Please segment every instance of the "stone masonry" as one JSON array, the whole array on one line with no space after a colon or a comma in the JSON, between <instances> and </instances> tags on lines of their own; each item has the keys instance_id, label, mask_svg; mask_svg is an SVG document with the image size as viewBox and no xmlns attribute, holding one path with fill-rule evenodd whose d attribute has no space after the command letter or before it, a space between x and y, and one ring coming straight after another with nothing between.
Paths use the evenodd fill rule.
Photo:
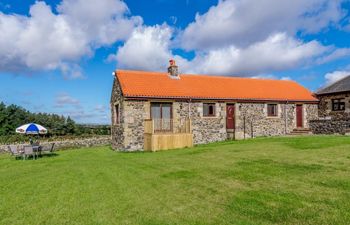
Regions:
<instances>
[{"instance_id":1,"label":"stone masonry","mask_svg":"<svg viewBox=\"0 0 350 225\"><path fill-rule=\"evenodd\" d=\"M174 102L173 107L174 117L175 121L183 120L190 117L192 124L192 132L194 136L194 144L201 144L213 142L226 140L227 136L226 129L226 103L216 103L216 117L203 117L203 102Z\"/></svg>"},{"instance_id":2,"label":"stone masonry","mask_svg":"<svg viewBox=\"0 0 350 225\"><path fill-rule=\"evenodd\" d=\"M350 93L342 93L338 94L332 94L322 95L316 96L320 99L319 106L319 117L322 118L334 119L337 120L350 118ZM345 100L345 111L332 111L332 99L340 99L342 98L346 99Z\"/></svg>"},{"instance_id":3,"label":"stone masonry","mask_svg":"<svg viewBox=\"0 0 350 225\"><path fill-rule=\"evenodd\" d=\"M112 115L112 147L117 150L132 151L143 150L144 146L144 121L150 118L150 110L151 102L167 102L172 103L173 126L176 133L186 119L190 118L192 125L192 129L194 144L202 144L226 140L229 137L226 129L226 103L211 101L207 103L215 103L215 117L203 117L203 101L168 100L150 99L141 100L124 98L121 92L118 81L115 79L111 101ZM263 136L273 136L289 134L292 130L296 128L296 103L278 103L278 117L267 117L267 103L235 103L235 122L236 126L234 136L235 139L239 139ZM303 128L309 128L309 121L314 120L318 118L318 109L317 104L303 104ZM115 124L115 105L119 104L119 112L120 124Z\"/></svg>"},{"instance_id":4,"label":"stone masonry","mask_svg":"<svg viewBox=\"0 0 350 225\"><path fill-rule=\"evenodd\" d=\"M345 134L350 132L350 119L341 119L337 120L327 119L323 119L319 120L314 120L310 121L310 127L313 133L316 134Z\"/></svg>"},{"instance_id":5,"label":"stone masonry","mask_svg":"<svg viewBox=\"0 0 350 225\"><path fill-rule=\"evenodd\" d=\"M40 145L45 147L48 148L50 147L52 143L55 143L54 149L55 151L60 150L71 150L79 148L87 147L100 146L110 145L111 143L111 136L109 135L107 136L98 136L91 138L80 138L69 140L64 140L48 142L41 142ZM9 151L8 150L8 145L0 145L0 153ZM19 144L14 143L18 148L23 149L23 146L29 144Z\"/></svg>"},{"instance_id":6,"label":"stone masonry","mask_svg":"<svg viewBox=\"0 0 350 225\"><path fill-rule=\"evenodd\" d=\"M235 138L240 139L263 136L270 136L285 135L291 133L296 127L296 105L288 103L289 104L283 104L285 103L278 104L278 117L267 117L267 104L263 103L236 103L236 125ZM317 104L303 104L303 125L305 129L309 127L308 120L317 118Z\"/></svg>"},{"instance_id":7,"label":"stone masonry","mask_svg":"<svg viewBox=\"0 0 350 225\"><path fill-rule=\"evenodd\" d=\"M311 119L310 124L311 131L315 134L347 134L350 130L350 92L346 93L337 93L323 94L316 96L320 99L318 110L319 119L315 118L316 119ZM344 99L345 103L345 111L332 111L332 99Z\"/></svg>"},{"instance_id":8,"label":"stone masonry","mask_svg":"<svg viewBox=\"0 0 350 225\"><path fill-rule=\"evenodd\" d=\"M119 83L117 79L114 79L113 88L112 86L111 105L111 116L112 114L111 121L111 125L112 143L112 147L116 149L123 149L124 147L124 112L124 104L122 104L124 101ZM115 123L116 116L115 107L118 103L119 105L119 109L120 123Z\"/></svg>"}]
</instances>

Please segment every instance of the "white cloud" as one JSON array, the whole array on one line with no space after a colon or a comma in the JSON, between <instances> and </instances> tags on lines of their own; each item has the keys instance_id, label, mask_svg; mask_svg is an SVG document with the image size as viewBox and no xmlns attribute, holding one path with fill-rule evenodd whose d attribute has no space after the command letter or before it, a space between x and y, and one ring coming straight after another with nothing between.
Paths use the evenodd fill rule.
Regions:
<instances>
[{"instance_id":1,"label":"white cloud","mask_svg":"<svg viewBox=\"0 0 350 225\"><path fill-rule=\"evenodd\" d=\"M343 12L341 9L341 4L342 0L294 0L287 3L280 0L239 0L220 0L218 5L211 7L205 14L201 15L197 14L194 22L185 29L181 38L182 46L187 49L208 49L227 46L232 44L240 46L246 46L252 43L264 40L273 33L280 32L285 32L293 37L296 32L309 33L317 32L331 24L336 23L343 17Z\"/></svg>"},{"instance_id":2,"label":"white cloud","mask_svg":"<svg viewBox=\"0 0 350 225\"><path fill-rule=\"evenodd\" d=\"M350 71L346 71L344 70L342 71L336 71L329 73L328 72L325 76L325 80L326 80L325 86L328 86L338 81L339 80L344 78L350 75Z\"/></svg>"},{"instance_id":3,"label":"white cloud","mask_svg":"<svg viewBox=\"0 0 350 225\"><path fill-rule=\"evenodd\" d=\"M104 105L97 104L95 107L95 111L100 113L105 114L107 111L107 107Z\"/></svg>"},{"instance_id":4,"label":"white cloud","mask_svg":"<svg viewBox=\"0 0 350 225\"><path fill-rule=\"evenodd\" d=\"M350 48L341 48L335 49L337 48L332 48L330 52L323 57L319 58L317 61L318 64L322 64L337 60L338 59L340 59L346 57L350 55Z\"/></svg>"},{"instance_id":5,"label":"white cloud","mask_svg":"<svg viewBox=\"0 0 350 225\"><path fill-rule=\"evenodd\" d=\"M232 45L227 47L209 51L200 54L191 62L192 64L190 70L201 73L212 74L234 75L235 74L251 75L275 71L279 71L293 68L297 66L304 65L309 61L323 54L327 48L315 41L305 43L299 40L293 38L284 33L278 33L272 35L265 40L264 41L255 43L245 48L236 47Z\"/></svg>"},{"instance_id":6,"label":"white cloud","mask_svg":"<svg viewBox=\"0 0 350 225\"><path fill-rule=\"evenodd\" d=\"M259 75L253 76L250 78L257 79L278 79L278 77L272 74L261 74Z\"/></svg>"},{"instance_id":7,"label":"white cloud","mask_svg":"<svg viewBox=\"0 0 350 225\"><path fill-rule=\"evenodd\" d=\"M247 47L237 47L233 45L208 51L197 51L195 57L190 61L183 58L177 55L173 55L171 51L173 31L167 25L162 26L146 27L139 28L134 31L131 36L126 42L124 46L120 47L116 55L109 56L110 60L116 59L118 63L118 68L145 70L166 71L169 58L175 58L179 67L180 73L196 73L220 75L254 76L253 75L283 70L305 65L313 59L322 55L328 48L315 41L305 43L289 36L285 33L277 33L270 36L265 40L260 42L255 43Z\"/></svg>"},{"instance_id":8,"label":"white cloud","mask_svg":"<svg viewBox=\"0 0 350 225\"><path fill-rule=\"evenodd\" d=\"M56 96L55 103L55 107L58 108L63 108L67 107L72 106L76 108L81 108L80 101L77 99L72 97L67 93L60 93Z\"/></svg>"},{"instance_id":9,"label":"white cloud","mask_svg":"<svg viewBox=\"0 0 350 225\"><path fill-rule=\"evenodd\" d=\"M290 81L292 80L292 78L288 76L284 76L279 78L278 76L271 74L263 74L259 75L253 76L250 78L257 79L270 79L279 80L277 79L281 80Z\"/></svg>"},{"instance_id":10,"label":"white cloud","mask_svg":"<svg viewBox=\"0 0 350 225\"><path fill-rule=\"evenodd\" d=\"M33 70L60 70L66 79L85 78L78 64L81 59L91 57L96 49L120 41L125 41L115 54L110 55L106 61L117 61L118 68L166 71L169 58L175 58L183 73L200 73L224 75L252 75L263 74L302 66L314 60L319 63L323 63L343 57L350 53L346 48L342 50L323 46L316 41L305 42L294 37L296 32L316 32L332 23L336 23L342 16L342 12L339 6L341 0L328 1L324 0L296 0L289 4L278 0L264 0L260 1L246 0L237 1L233 0L219 1L218 5L211 7L207 13L196 16L196 20L185 29L182 35L175 34L173 28L165 24L152 26L142 26L142 18L137 16L131 16L127 6L122 0L63 0L54 11L43 1L37 2L31 6L29 16L24 16L0 13L0 72L8 71L20 73ZM172 51L178 44L179 39L186 49L196 49L195 58L188 60L178 55L174 55Z\"/></svg>"},{"instance_id":11,"label":"white cloud","mask_svg":"<svg viewBox=\"0 0 350 225\"><path fill-rule=\"evenodd\" d=\"M66 16L67 20L72 26L80 28L87 37L91 43L89 44L101 45L112 44L119 40L125 40L130 34L133 31L134 27L142 24L142 18L138 16L128 17L125 15L129 14L129 10L127 6L123 1L117 0L64 0L58 7L59 14Z\"/></svg>"},{"instance_id":12,"label":"white cloud","mask_svg":"<svg viewBox=\"0 0 350 225\"><path fill-rule=\"evenodd\" d=\"M58 13L56 15L50 7L43 2L37 2L30 7L29 16L12 15L0 13L0 71L10 71L20 73L29 70L52 70L59 69L63 71L66 77L74 78L78 78L82 77L77 64L80 59L86 57L90 57L95 49L101 46L111 44L117 41L126 39L132 31L134 27L140 25L143 20L139 17L127 17L128 7L122 2L118 0L106 0L102 1L92 0L63 0L57 8Z\"/></svg>"},{"instance_id":13,"label":"white cloud","mask_svg":"<svg viewBox=\"0 0 350 225\"><path fill-rule=\"evenodd\" d=\"M166 25L161 26L157 25L156 26L144 27L140 27L134 30L130 37L123 46L119 48L117 53L114 57L113 55L107 58L111 59L115 58L118 63L118 68L141 70L151 70L162 71L167 68L168 60L173 57L170 50L170 40L172 36L172 31L170 27Z\"/></svg>"},{"instance_id":14,"label":"white cloud","mask_svg":"<svg viewBox=\"0 0 350 225\"><path fill-rule=\"evenodd\" d=\"M110 118L111 118L108 112L106 113L96 113L92 112L92 110L79 109L77 110L67 110L62 112L58 112L58 114L62 114L66 116L69 116L79 123L83 123L102 124L110 124Z\"/></svg>"},{"instance_id":15,"label":"white cloud","mask_svg":"<svg viewBox=\"0 0 350 225\"><path fill-rule=\"evenodd\" d=\"M293 80L292 78L288 76L283 76L285 77L281 77L281 81L282 80L290 81Z\"/></svg>"}]
</instances>

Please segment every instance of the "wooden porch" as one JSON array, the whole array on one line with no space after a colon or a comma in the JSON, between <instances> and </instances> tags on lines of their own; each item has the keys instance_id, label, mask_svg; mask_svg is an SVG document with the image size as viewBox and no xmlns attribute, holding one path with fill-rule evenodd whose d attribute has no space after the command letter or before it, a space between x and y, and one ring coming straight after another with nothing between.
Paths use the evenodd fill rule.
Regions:
<instances>
[{"instance_id":1,"label":"wooden porch","mask_svg":"<svg viewBox=\"0 0 350 225\"><path fill-rule=\"evenodd\" d=\"M144 136L144 151L156 151L163 150L180 148L189 147L193 147L193 137L191 125L191 120L187 119L180 119L176 120L170 119L152 119L148 120L144 120L144 124L145 131Z\"/></svg>"}]
</instances>

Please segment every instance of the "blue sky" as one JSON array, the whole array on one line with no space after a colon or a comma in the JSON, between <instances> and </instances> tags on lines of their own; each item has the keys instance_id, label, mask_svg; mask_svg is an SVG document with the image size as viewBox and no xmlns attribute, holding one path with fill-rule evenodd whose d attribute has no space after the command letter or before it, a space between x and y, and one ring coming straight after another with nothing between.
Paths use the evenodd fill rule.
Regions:
<instances>
[{"instance_id":1,"label":"blue sky","mask_svg":"<svg viewBox=\"0 0 350 225\"><path fill-rule=\"evenodd\" d=\"M293 79L313 91L350 74L350 19L349 14L350 4L349 0L296 0L291 3L278 0L228 0L224 1L210 0L151 0L147 1L127 0L76 0L46 1L0 0L0 100L8 104L18 104L32 111L54 113L72 116L77 121L83 123L110 123L109 102L113 78L112 73L116 68L161 71L166 71L168 59L175 58L181 72L219 75L252 77L264 79Z\"/></svg>"}]
</instances>

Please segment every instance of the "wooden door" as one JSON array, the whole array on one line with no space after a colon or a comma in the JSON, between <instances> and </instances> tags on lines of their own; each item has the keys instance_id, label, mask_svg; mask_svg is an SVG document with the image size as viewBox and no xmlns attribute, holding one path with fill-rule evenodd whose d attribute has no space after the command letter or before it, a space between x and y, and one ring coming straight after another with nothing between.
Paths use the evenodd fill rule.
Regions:
<instances>
[{"instance_id":1,"label":"wooden door","mask_svg":"<svg viewBox=\"0 0 350 225\"><path fill-rule=\"evenodd\" d=\"M233 104L227 104L227 108L226 117L227 118L226 125L227 129L235 129L235 105Z\"/></svg>"},{"instance_id":2,"label":"wooden door","mask_svg":"<svg viewBox=\"0 0 350 225\"><path fill-rule=\"evenodd\" d=\"M303 126L303 106L301 105L296 105L296 118L297 126L298 128L302 128Z\"/></svg>"}]
</instances>

